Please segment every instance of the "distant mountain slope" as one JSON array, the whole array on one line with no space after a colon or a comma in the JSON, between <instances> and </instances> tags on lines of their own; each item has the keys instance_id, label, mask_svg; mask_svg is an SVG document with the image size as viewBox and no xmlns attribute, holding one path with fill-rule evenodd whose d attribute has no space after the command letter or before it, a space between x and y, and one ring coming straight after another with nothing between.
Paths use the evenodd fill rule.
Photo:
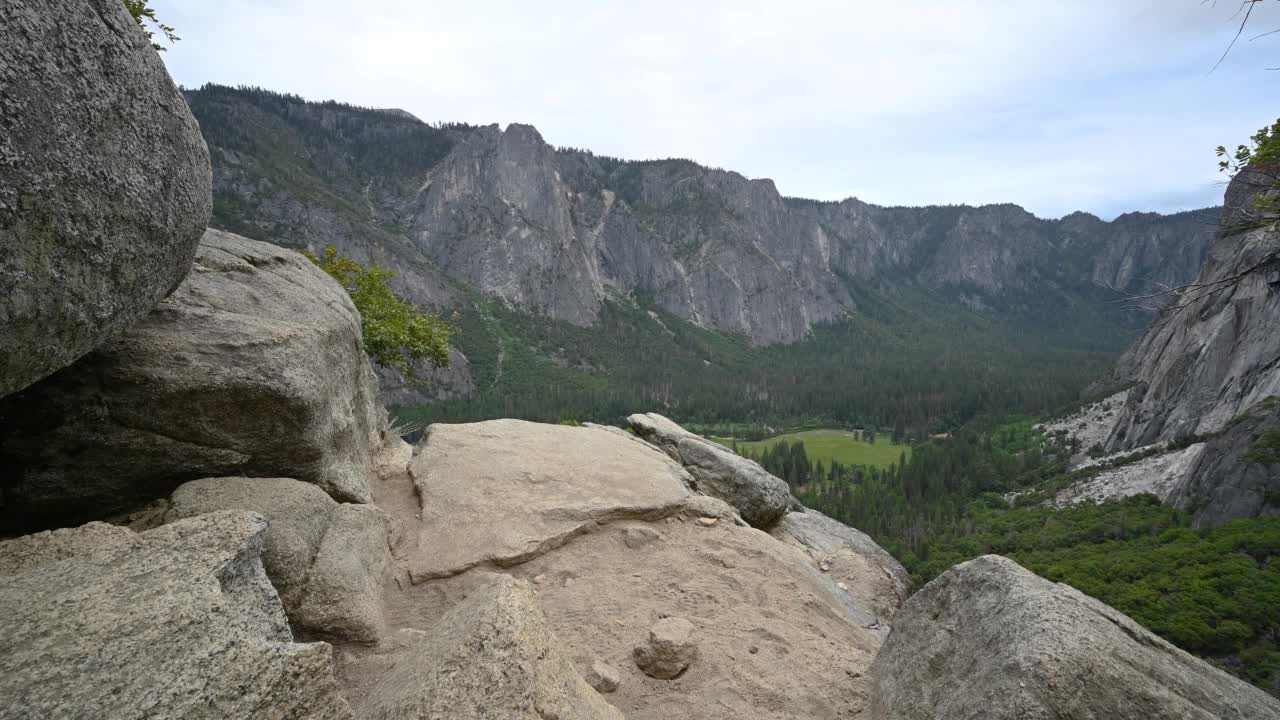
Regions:
<instances>
[{"instance_id":1,"label":"distant mountain slope","mask_svg":"<svg viewBox=\"0 0 1280 720\"><path fill-rule=\"evenodd\" d=\"M836 203L782 197L770 180L755 180L685 160L625 161L549 146L532 126L429 126L399 111L369 110L260 91L208 86L187 94L214 153L216 222L238 232L311 248L333 243L356 257L375 259L397 270L407 291L420 303L455 305L447 277L520 308L583 326L593 324L610 294L651 296L663 311L710 328L748 336L755 345L799 341L819 323L836 321L860 310L848 286L908 285L951 290L974 308L1001 306L1051 318L1073 297L1103 297L1105 286L1134 291L1158 282L1184 282L1197 272L1211 236L1215 211L1160 215L1134 212L1109 223L1080 212L1059 220L1041 220L1015 205L882 208L851 199Z\"/></svg>"},{"instance_id":2,"label":"distant mountain slope","mask_svg":"<svg viewBox=\"0 0 1280 720\"><path fill-rule=\"evenodd\" d=\"M1031 411L1064 400L1106 366L1148 319L1111 302L1121 289L1133 292L1194 277L1211 237L1217 209L1166 216L1134 212L1109 223L1080 212L1055 221L1039 219L1016 206L879 207L853 199L830 203L781 196L772 183L682 160L626 161L549 146L531 126L428 125L400 111L365 109L258 90L209 86L186 93L210 147L214 171L214 225L256 238L315 250L333 244L344 254L394 270L396 288L420 304L460 312L462 363L423 394L384 372L384 387L399 404L472 396L434 411L454 419L514 415L553 419L653 407L700 418L818 417L925 425L993 409Z\"/></svg>"}]
</instances>

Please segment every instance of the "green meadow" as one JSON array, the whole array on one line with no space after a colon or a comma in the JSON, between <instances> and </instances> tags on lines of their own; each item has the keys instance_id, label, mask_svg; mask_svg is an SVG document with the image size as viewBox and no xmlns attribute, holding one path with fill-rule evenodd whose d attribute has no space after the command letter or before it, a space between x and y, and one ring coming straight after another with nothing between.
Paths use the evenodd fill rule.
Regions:
<instances>
[{"instance_id":1,"label":"green meadow","mask_svg":"<svg viewBox=\"0 0 1280 720\"><path fill-rule=\"evenodd\" d=\"M800 441L804 443L807 456L810 461L820 461L827 467L834 460L846 465L862 465L886 468L891 464L898 463L903 452L910 458L911 450L909 446L893 444L889 433L879 433L874 444L863 441L860 434L851 431L828 429L817 429L782 434L759 441L737 441L738 452L750 451L757 454L778 443ZM732 438L714 437L710 439L729 447L735 446Z\"/></svg>"}]
</instances>

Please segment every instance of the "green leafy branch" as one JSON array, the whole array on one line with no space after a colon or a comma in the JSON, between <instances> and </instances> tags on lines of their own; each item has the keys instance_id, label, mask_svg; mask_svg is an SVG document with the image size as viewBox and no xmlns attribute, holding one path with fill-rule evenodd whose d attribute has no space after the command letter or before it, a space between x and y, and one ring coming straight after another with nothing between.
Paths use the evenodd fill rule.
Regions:
<instances>
[{"instance_id":1,"label":"green leafy branch","mask_svg":"<svg viewBox=\"0 0 1280 720\"><path fill-rule=\"evenodd\" d=\"M1274 231L1280 230L1280 191L1280 159L1280 118L1274 124L1262 128L1250 138L1249 144L1238 145L1234 152L1229 152L1225 146L1216 147L1216 153L1219 158L1219 170L1232 177L1244 171L1251 173L1254 183L1261 186L1261 191L1255 194L1250 204L1251 214L1250 222Z\"/></svg>"},{"instance_id":2,"label":"green leafy branch","mask_svg":"<svg viewBox=\"0 0 1280 720\"><path fill-rule=\"evenodd\" d=\"M150 7L147 0L123 0L126 9L143 30L148 39L154 38L154 34L150 28L148 22L156 27L171 45L180 39L176 34L176 29L159 21L156 16L154 9ZM152 42L152 46L159 52L163 52L167 49L157 42Z\"/></svg>"},{"instance_id":3,"label":"green leafy branch","mask_svg":"<svg viewBox=\"0 0 1280 720\"><path fill-rule=\"evenodd\" d=\"M348 293L362 318L362 331L365 351L376 364L397 369L412 382L423 382L414 369L416 362L424 359L438 369L449 365L449 340L454 331L453 327L437 315L423 312L399 298L388 285L394 274L375 265L368 267L338 254L335 247L325 248L323 260L308 251L303 254L341 284Z\"/></svg>"}]
</instances>

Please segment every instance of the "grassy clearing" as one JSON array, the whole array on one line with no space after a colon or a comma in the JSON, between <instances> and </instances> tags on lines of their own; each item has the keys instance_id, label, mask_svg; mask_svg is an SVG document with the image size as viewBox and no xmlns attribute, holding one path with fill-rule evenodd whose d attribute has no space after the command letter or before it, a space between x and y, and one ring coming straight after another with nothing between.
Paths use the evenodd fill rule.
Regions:
<instances>
[{"instance_id":1,"label":"grassy clearing","mask_svg":"<svg viewBox=\"0 0 1280 720\"><path fill-rule=\"evenodd\" d=\"M779 442L803 441L809 461L820 461L827 466L834 460L846 465L862 465L886 468L891 464L898 463L903 452L910 458L911 450L909 446L893 444L889 433L879 433L875 444L864 442L859 434L843 430L819 429L788 433L753 442L740 441L736 444L740 452L750 451L759 453ZM733 448L733 438L713 437L716 442Z\"/></svg>"}]
</instances>

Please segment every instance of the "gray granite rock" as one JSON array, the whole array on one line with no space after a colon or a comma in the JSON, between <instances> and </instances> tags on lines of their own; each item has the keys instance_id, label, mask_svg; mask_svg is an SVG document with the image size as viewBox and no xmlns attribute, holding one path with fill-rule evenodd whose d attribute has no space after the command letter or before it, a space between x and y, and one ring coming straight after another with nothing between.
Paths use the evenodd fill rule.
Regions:
<instances>
[{"instance_id":1,"label":"gray granite rock","mask_svg":"<svg viewBox=\"0 0 1280 720\"><path fill-rule=\"evenodd\" d=\"M628 425L644 440L660 449L682 465L693 479L697 491L724 501L735 508L746 522L757 528L767 528L777 521L794 504L789 489L785 482L767 472L757 463L742 457L721 445L689 432L670 420L656 413L633 414L627 418Z\"/></svg>"},{"instance_id":2,"label":"gray granite rock","mask_svg":"<svg viewBox=\"0 0 1280 720\"><path fill-rule=\"evenodd\" d=\"M336 688L330 647L325 643L294 644L277 596L258 559L267 528L267 520L251 512L231 511L203 515L147 531L132 542L107 543L60 560L29 566L21 573L0 578L0 672L0 719L71 718L230 720L268 718L283 720L347 720L351 710Z\"/></svg>"},{"instance_id":3,"label":"gray granite rock","mask_svg":"<svg viewBox=\"0 0 1280 720\"><path fill-rule=\"evenodd\" d=\"M670 617L658 621L649 631L647 639L634 648L633 655L637 666L647 675L654 678L667 680L679 677L698 656L698 648L693 638L694 625L684 618Z\"/></svg>"},{"instance_id":4,"label":"gray granite rock","mask_svg":"<svg viewBox=\"0 0 1280 720\"><path fill-rule=\"evenodd\" d=\"M128 545L138 543L139 535L128 528L100 522L91 522L83 526L45 531L0 542L0 576L15 575L47 563L65 559L111 546L123 544Z\"/></svg>"},{"instance_id":5,"label":"gray granite rock","mask_svg":"<svg viewBox=\"0 0 1280 720\"><path fill-rule=\"evenodd\" d=\"M890 622L909 594L911 579L905 568L892 556L867 535L814 510L789 512L769 531L775 538L801 547L821 571L837 583L843 583L846 595L859 606L872 613L883 622Z\"/></svg>"},{"instance_id":6,"label":"gray granite rock","mask_svg":"<svg viewBox=\"0 0 1280 720\"><path fill-rule=\"evenodd\" d=\"M1068 586L1047 581L1003 557L988 555L956 566L921 589L903 607L870 670L874 686L869 717L875 720L920 720L927 717L957 720L1093 720L1104 718L1162 718L1172 720L1274 720L1280 717L1280 701L1167 643L1126 616Z\"/></svg>"},{"instance_id":7,"label":"gray granite rock","mask_svg":"<svg viewBox=\"0 0 1280 720\"><path fill-rule=\"evenodd\" d=\"M362 348L360 318L344 289L311 262L292 251L211 229L204 237L194 269L178 289L140 323L66 369L0 402L0 462L7 470L1 478L0 516L16 525L43 527L94 518L165 495L187 480L216 476L291 477L315 484L339 501L367 502L370 498L368 479L386 420L373 374Z\"/></svg>"},{"instance_id":8,"label":"gray granite rock","mask_svg":"<svg viewBox=\"0 0 1280 720\"><path fill-rule=\"evenodd\" d=\"M371 505L342 504L335 508L310 570L302 600L290 617L295 624L317 635L368 642L378 641L383 629L383 575L388 555L388 519L382 511Z\"/></svg>"},{"instance_id":9,"label":"gray granite rock","mask_svg":"<svg viewBox=\"0 0 1280 720\"><path fill-rule=\"evenodd\" d=\"M313 485L287 478L228 478L205 478L184 484L174 492L166 519L172 521L222 510L251 510L269 519L262 556L263 565L281 600L291 625L307 635L370 642L377 640L383 627L382 604L383 594L382 577L387 555L387 518L381 510L369 505L338 504Z\"/></svg>"},{"instance_id":10,"label":"gray granite rock","mask_svg":"<svg viewBox=\"0 0 1280 720\"><path fill-rule=\"evenodd\" d=\"M197 124L154 49L118 0L6 0L0 19L0 185L0 379L0 396L8 395L65 366L143 317L186 276L211 212L211 176L208 152Z\"/></svg>"},{"instance_id":11,"label":"gray granite rock","mask_svg":"<svg viewBox=\"0 0 1280 720\"><path fill-rule=\"evenodd\" d=\"M500 574L452 609L390 669L368 695L357 702L362 717L371 720L497 719L512 720L621 720L622 714L608 703L579 676L561 644L550 629L529 583Z\"/></svg>"}]
</instances>

